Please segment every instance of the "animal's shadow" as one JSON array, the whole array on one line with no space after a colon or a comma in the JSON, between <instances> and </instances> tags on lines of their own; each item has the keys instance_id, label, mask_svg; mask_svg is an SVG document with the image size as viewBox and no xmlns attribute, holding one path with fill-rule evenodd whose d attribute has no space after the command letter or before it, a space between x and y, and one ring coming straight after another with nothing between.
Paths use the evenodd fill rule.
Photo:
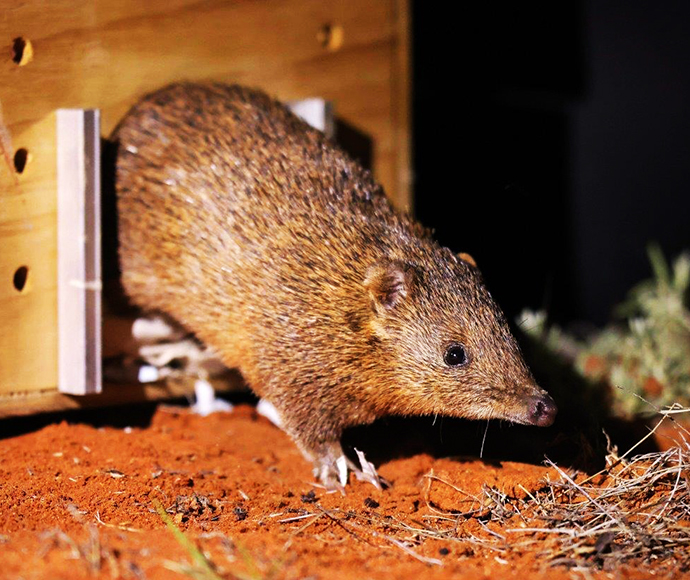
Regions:
<instances>
[{"instance_id":1,"label":"animal's shadow","mask_svg":"<svg viewBox=\"0 0 690 580\"><path fill-rule=\"evenodd\" d=\"M496 421L474 421L443 417L434 419L429 417L413 418L390 417L379 420L371 425L348 429L343 438L343 449L356 462L355 449L362 451L376 466L392 460L426 454L436 458L479 459L486 463L498 465L505 461L542 464L547 458L562 467L571 467L593 474L604 467L607 450L606 434L622 454L648 434L649 423L642 419L631 421L612 419L600 423L598 431L591 423L584 428L571 424L557 422L549 428L539 428ZM659 449L651 437L636 449L636 453L650 452Z\"/></svg>"}]
</instances>

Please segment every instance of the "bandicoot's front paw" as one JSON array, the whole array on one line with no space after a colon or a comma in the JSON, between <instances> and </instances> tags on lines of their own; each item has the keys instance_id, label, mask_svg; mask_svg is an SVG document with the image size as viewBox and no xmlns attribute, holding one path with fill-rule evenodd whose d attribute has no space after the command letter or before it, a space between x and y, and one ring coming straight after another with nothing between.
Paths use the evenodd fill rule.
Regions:
<instances>
[{"instance_id":1,"label":"bandicoot's front paw","mask_svg":"<svg viewBox=\"0 0 690 580\"><path fill-rule=\"evenodd\" d=\"M336 455L329 453L315 461L314 474L327 489L334 490L344 491L344 486L347 485L349 472L352 472L359 481L365 481L370 483L378 489L389 486L387 482L379 476L373 464L366 460L364 453L355 449L360 463L359 467L346 457L338 444L340 453Z\"/></svg>"},{"instance_id":2,"label":"bandicoot's front paw","mask_svg":"<svg viewBox=\"0 0 690 580\"><path fill-rule=\"evenodd\" d=\"M339 457L325 461L316 461L313 470L314 475L326 489L333 490L344 491L344 487L348 482L348 460L344 455L340 455Z\"/></svg>"},{"instance_id":3,"label":"bandicoot's front paw","mask_svg":"<svg viewBox=\"0 0 690 580\"><path fill-rule=\"evenodd\" d=\"M378 475L373 464L366 460L364 453L355 449L360 466L357 465L347 458L343 451L339 440L322 441L316 444L310 444L306 442L304 437L295 436L289 428L288 433L292 435L306 459L312 462L314 475L326 489L344 492L344 488L348 483L350 471L360 481L365 481L370 483L380 490L391 485Z\"/></svg>"}]
</instances>

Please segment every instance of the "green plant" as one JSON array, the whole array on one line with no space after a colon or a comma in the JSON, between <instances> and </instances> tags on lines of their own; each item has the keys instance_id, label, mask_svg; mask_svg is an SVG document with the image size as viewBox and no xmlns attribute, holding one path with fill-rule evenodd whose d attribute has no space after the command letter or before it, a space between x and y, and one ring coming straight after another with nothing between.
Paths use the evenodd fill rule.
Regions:
<instances>
[{"instance_id":1,"label":"green plant","mask_svg":"<svg viewBox=\"0 0 690 580\"><path fill-rule=\"evenodd\" d=\"M174 562L167 562L166 566L171 570L198 580L222 580L221 576L217 574L212 564L193 542L177 527L169 515L158 501L154 499L154 506L158 514L171 532L175 539L188 554L192 562L191 566Z\"/></svg>"},{"instance_id":2,"label":"green plant","mask_svg":"<svg viewBox=\"0 0 690 580\"><path fill-rule=\"evenodd\" d=\"M615 309L616 315L623 323L609 325L587 342L576 340L556 326L547 327L545 314L541 312L522 314L528 322L522 330L550 350L565 356L574 362L576 370L583 376L593 381L603 381L615 387L612 393L615 414L632 415L645 409L644 398L661 407L679 403L685 406L690 406L690 311L688 307L688 291L690 287L690 254L682 254L669 266L657 244L647 249L654 276L640 283L630 290L626 300Z\"/></svg>"}]
</instances>

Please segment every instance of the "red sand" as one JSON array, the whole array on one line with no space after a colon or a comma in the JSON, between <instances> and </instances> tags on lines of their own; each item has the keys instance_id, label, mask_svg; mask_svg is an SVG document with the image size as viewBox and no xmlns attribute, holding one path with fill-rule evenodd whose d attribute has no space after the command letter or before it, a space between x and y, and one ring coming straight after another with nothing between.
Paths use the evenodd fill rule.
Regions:
<instances>
[{"instance_id":1,"label":"red sand","mask_svg":"<svg viewBox=\"0 0 690 580\"><path fill-rule=\"evenodd\" d=\"M393 484L384 492L353 479L345 494L327 494L313 483L310 467L288 437L256 414L251 407L242 404L232 413L201 418L183 410L158 409L147 429L113 429L63 423L51 425L36 432L0 441L0 578L183 578L169 568L189 563L191 558L154 510L156 501L168 509L179 528L206 553L222 577L233 578L233 573L254 573L254 577L295 578L573 578L582 576L563 568L551 568L544 557L531 552L505 555L478 542L492 540L491 530L500 530L494 522L483 524L480 512L470 516L448 516L448 512L467 512L480 507L476 499L485 483L517 498L540 489L543 477L557 477L545 467L508 462L491 464L476 460L436 459L424 454L383 462L378 472ZM459 541L430 539L399 526L399 522L417 529L452 526ZM620 570L617 577L648 576L642 571ZM590 578L614 577L596 571ZM448 520L428 519L443 512Z\"/></svg>"}]
</instances>

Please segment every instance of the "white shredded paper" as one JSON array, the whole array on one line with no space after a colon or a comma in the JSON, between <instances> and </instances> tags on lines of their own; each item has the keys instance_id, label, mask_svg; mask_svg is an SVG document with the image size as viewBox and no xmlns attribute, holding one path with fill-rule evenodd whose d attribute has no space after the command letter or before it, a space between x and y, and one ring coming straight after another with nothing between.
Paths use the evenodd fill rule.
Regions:
<instances>
[{"instance_id":1,"label":"white shredded paper","mask_svg":"<svg viewBox=\"0 0 690 580\"><path fill-rule=\"evenodd\" d=\"M361 466L361 472L355 471L356 477L360 480L367 481L379 489L382 489L381 483L379 477L373 464L367 460L364 453L355 448L355 450Z\"/></svg>"},{"instance_id":2,"label":"white shredded paper","mask_svg":"<svg viewBox=\"0 0 690 580\"><path fill-rule=\"evenodd\" d=\"M157 368L153 366L149 365L142 365L138 370L138 382L143 383L155 382L160 378L160 374Z\"/></svg>"},{"instance_id":3,"label":"white shredded paper","mask_svg":"<svg viewBox=\"0 0 690 580\"><path fill-rule=\"evenodd\" d=\"M229 412L233 410L233 404L215 397L215 391L212 385L207 381L203 379L197 379L194 384L195 390L196 400L195 404L191 407L192 411L202 416L206 416L214 412Z\"/></svg>"},{"instance_id":4,"label":"white shredded paper","mask_svg":"<svg viewBox=\"0 0 690 580\"><path fill-rule=\"evenodd\" d=\"M276 426L282 429L283 425L282 419L278 411L272 403L265 399L260 399L256 407L257 413L263 416L273 423Z\"/></svg>"},{"instance_id":5,"label":"white shredded paper","mask_svg":"<svg viewBox=\"0 0 690 580\"><path fill-rule=\"evenodd\" d=\"M165 340L167 341L178 340L185 334L174 327L163 318L159 316L147 317L144 316L137 319L133 323L131 331L133 336L138 342L149 344Z\"/></svg>"}]
</instances>

